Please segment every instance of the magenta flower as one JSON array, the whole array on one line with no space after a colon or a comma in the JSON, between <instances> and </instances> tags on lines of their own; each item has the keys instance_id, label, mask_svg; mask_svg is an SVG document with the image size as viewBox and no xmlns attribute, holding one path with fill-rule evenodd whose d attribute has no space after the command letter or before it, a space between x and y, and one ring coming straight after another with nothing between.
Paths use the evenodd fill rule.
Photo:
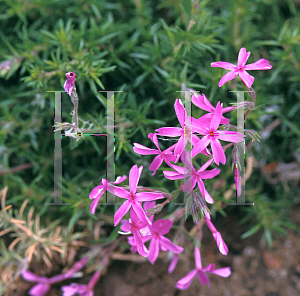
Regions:
<instances>
[{"instance_id":1,"label":"magenta flower","mask_svg":"<svg viewBox=\"0 0 300 296\"><path fill-rule=\"evenodd\" d=\"M217 130L220 124L221 119L222 115L222 105L219 101L216 108L214 112L209 126L200 124L194 126L194 130L203 135L202 139L199 141L192 151L192 158L196 156L200 152L204 149L210 144L212 149L213 155L213 159L218 166L220 161L224 165L226 162L226 157L223 149L219 139L230 142L234 142L234 143L243 141L244 137L243 134L237 132L222 130Z\"/></svg>"},{"instance_id":2,"label":"magenta flower","mask_svg":"<svg viewBox=\"0 0 300 296\"><path fill-rule=\"evenodd\" d=\"M76 78L76 74L72 72L67 72L69 73L66 73L67 80L65 81L64 86L65 91L67 92L70 97L73 90L73 87L75 83Z\"/></svg>"},{"instance_id":3,"label":"magenta flower","mask_svg":"<svg viewBox=\"0 0 300 296\"><path fill-rule=\"evenodd\" d=\"M214 238L216 242L220 252L224 255L227 255L228 251L228 247L227 246L222 238L221 234L217 230L212 223L207 217L204 217L204 219L207 225L211 231Z\"/></svg>"},{"instance_id":4,"label":"magenta flower","mask_svg":"<svg viewBox=\"0 0 300 296\"><path fill-rule=\"evenodd\" d=\"M204 115L198 119L201 123L203 123L210 124L213 114L216 109L208 100L204 94L198 96L195 94L194 94L191 99L193 104L197 106L197 107L206 111L211 112L209 113ZM230 107L222 108L222 114L233 110L237 107L234 106L232 107ZM225 117L222 115L220 122L220 124L227 124L229 123L229 119Z\"/></svg>"},{"instance_id":5,"label":"magenta flower","mask_svg":"<svg viewBox=\"0 0 300 296\"><path fill-rule=\"evenodd\" d=\"M139 230L147 226L146 224L141 222L131 207L130 214L130 219L128 220L122 220L121 222L122 224L120 228L124 233L128 232L132 233L135 239L135 243L137 247L137 250L141 256L146 257L147 257L148 253L148 251L144 244L142 239L142 235L140 234ZM153 215L152 218L153 220Z\"/></svg>"},{"instance_id":6,"label":"magenta flower","mask_svg":"<svg viewBox=\"0 0 300 296\"><path fill-rule=\"evenodd\" d=\"M202 267L200 252L199 248L196 245L194 251L196 269L195 269L188 273L185 277L181 279L176 283L176 287L179 289L184 290L188 288L192 282L193 278L197 274L198 278L202 285L208 285L210 288L210 282L208 277L206 273L212 273L223 277L227 277L231 274L231 270L230 267L221 268L219 269L215 269L215 264L209 264L207 267L203 268Z\"/></svg>"},{"instance_id":7,"label":"magenta flower","mask_svg":"<svg viewBox=\"0 0 300 296\"><path fill-rule=\"evenodd\" d=\"M168 250L172 252L177 254L183 251L184 250L182 247L174 245L169 239L163 236L164 235L168 233L173 224L173 222L174 221L161 219L156 221L150 226L149 226L151 233L151 240L150 244L149 249L148 259L150 263L154 264L158 256L160 247L162 251L166 251Z\"/></svg>"},{"instance_id":8,"label":"magenta flower","mask_svg":"<svg viewBox=\"0 0 300 296\"><path fill-rule=\"evenodd\" d=\"M149 133L148 138L150 138L155 145L158 149L151 149L147 147L137 143L134 143L134 145L133 150L137 153L143 155L147 155L158 154L154 159L150 165L149 170L153 171L153 175L155 175L156 171L160 166L164 160L167 162L171 161L175 161L176 157L172 154L171 150L175 147L176 144L170 147L162 152L160 149L157 138L157 135L154 133Z\"/></svg>"},{"instance_id":9,"label":"magenta flower","mask_svg":"<svg viewBox=\"0 0 300 296\"><path fill-rule=\"evenodd\" d=\"M131 169L129 175L129 182L130 192L122 188L114 186L114 191L115 195L119 196L119 197L127 199L120 207L116 212L114 216L114 227L120 222L122 218L129 210L132 207L135 212L140 220L146 224L151 224L151 222L145 213L140 203L140 202L145 201L151 201L164 198L162 194L153 192L142 192L136 193L137 185L139 181L142 172L143 166L138 167L135 164Z\"/></svg>"},{"instance_id":10,"label":"magenta flower","mask_svg":"<svg viewBox=\"0 0 300 296\"><path fill-rule=\"evenodd\" d=\"M211 63L211 67L220 67L230 71L231 72L225 74L221 79L219 83L219 87L220 87L224 84L230 80L232 80L235 76L239 75L243 83L249 88L251 87L253 83L255 78L247 73L246 70L268 70L272 68L272 67L267 60L263 59L261 59L251 64L245 65L251 53L250 51L248 52L247 53L245 48L241 48L239 52L238 59L238 64L237 66L233 64L226 62L220 61Z\"/></svg>"},{"instance_id":11,"label":"magenta flower","mask_svg":"<svg viewBox=\"0 0 300 296\"><path fill-rule=\"evenodd\" d=\"M202 195L208 203L214 203L212 198L206 190L202 179L210 179L214 177L220 173L220 169L215 168L211 170L205 170L213 161L213 159L208 160L207 162L196 171L194 168L190 157L187 157L185 164L185 167L181 167L176 165L170 165L176 171L163 171L165 177L171 180L182 179L186 177L190 177L187 181L183 186L183 190L188 193L192 191L198 182L198 187Z\"/></svg>"},{"instance_id":12,"label":"magenta flower","mask_svg":"<svg viewBox=\"0 0 300 296\"><path fill-rule=\"evenodd\" d=\"M91 214L95 214L96 209L99 201L101 197L106 190L113 194L114 194L114 186L111 184L118 184L122 182L127 178L126 175L121 176L123 177L118 176L115 182L107 182L107 180L103 178L99 185L92 189L91 193L89 195L89 199L93 199L93 202L91 203L90 210Z\"/></svg>"},{"instance_id":13,"label":"magenta flower","mask_svg":"<svg viewBox=\"0 0 300 296\"><path fill-rule=\"evenodd\" d=\"M81 296L94 296L94 294L93 289L101 275L100 271L96 271L88 284L89 285L82 285L74 283L68 286L62 286L61 290L63 291L63 296L72 296L76 294L76 293L80 295Z\"/></svg>"},{"instance_id":14,"label":"magenta flower","mask_svg":"<svg viewBox=\"0 0 300 296\"><path fill-rule=\"evenodd\" d=\"M88 257L84 257L84 258L74 264L73 266L67 273L58 275L50 278L44 277L39 276L27 270L23 271L22 274L23 278L27 280L28 281L35 282L39 283L37 285L33 286L29 292L29 295L34 296L43 296L49 291L52 284L55 283L74 277L74 274L84 267L84 266L88 260Z\"/></svg>"},{"instance_id":15,"label":"magenta flower","mask_svg":"<svg viewBox=\"0 0 300 296\"><path fill-rule=\"evenodd\" d=\"M195 135L193 133L191 124L194 118L187 116L182 102L180 99L176 99L175 106L174 104L176 114L181 127L165 127L157 129L158 135L168 136L171 137L175 137L180 136L178 141L174 150L174 155L178 158L183 151L188 141L194 146L199 142L199 138ZM210 153L204 149L204 151L200 152L206 155L210 155Z\"/></svg>"}]
</instances>

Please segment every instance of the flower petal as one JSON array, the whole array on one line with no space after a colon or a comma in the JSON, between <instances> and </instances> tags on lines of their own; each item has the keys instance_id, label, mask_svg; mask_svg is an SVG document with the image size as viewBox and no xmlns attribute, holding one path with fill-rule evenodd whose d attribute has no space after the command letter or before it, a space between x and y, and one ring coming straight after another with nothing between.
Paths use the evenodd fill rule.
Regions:
<instances>
[{"instance_id":1,"label":"flower petal","mask_svg":"<svg viewBox=\"0 0 300 296\"><path fill-rule=\"evenodd\" d=\"M155 238L152 238L151 242L150 243L149 250L148 259L151 264L155 264L154 263L156 260L158 256L159 252L159 240Z\"/></svg>"},{"instance_id":2,"label":"flower petal","mask_svg":"<svg viewBox=\"0 0 300 296\"><path fill-rule=\"evenodd\" d=\"M210 139L208 136L203 136L202 138L192 150L192 152L191 157L193 158L199 153L203 151L209 144L211 140Z\"/></svg>"},{"instance_id":3,"label":"flower petal","mask_svg":"<svg viewBox=\"0 0 300 296\"><path fill-rule=\"evenodd\" d=\"M114 216L114 226L118 225L121 220L126 213L127 213L131 206L131 204L127 199L120 207L116 212Z\"/></svg>"},{"instance_id":4,"label":"flower petal","mask_svg":"<svg viewBox=\"0 0 300 296\"><path fill-rule=\"evenodd\" d=\"M223 149L221 144L218 139L212 139L211 144L212 151L214 160L218 166L220 161L223 165L224 164L226 163L226 157Z\"/></svg>"},{"instance_id":5,"label":"flower petal","mask_svg":"<svg viewBox=\"0 0 300 296\"><path fill-rule=\"evenodd\" d=\"M202 285L208 285L210 288L210 282L208 277L202 270L198 270L197 273L198 278Z\"/></svg>"},{"instance_id":6,"label":"flower petal","mask_svg":"<svg viewBox=\"0 0 300 296\"><path fill-rule=\"evenodd\" d=\"M272 68L272 67L267 60L263 59L261 59L255 62L256 63L249 64L244 66L244 70L268 70Z\"/></svg>"},{"instance_id":7,"label":"flower petal","mask_svg":"<svg viewBox=\"0 0 300 296\"><path fill-rule=\"evenodd\" d=\"M51 284L40 283L36 285L29 291L29 295L34 296L43 296L49 291L51 286L49 285Z\"/></svg>"},{"instance_id":8,"label":"flower petal","mask_svg":"<svg viewBox=\"0 0 300 296\"><path fill-rule=\"evenodd\" d=\"M170 230L174 222L168 219L158 219L160 220L157 220L153 223L152 228L153 230L161 235L163 235L167 234Z\"/></svg>"},{"instance_id":9,"label":"flower petal","mask_svg":"<svg viewBox=\"0 0 300 296\"><path fill-rule=\"evenodd\" d=\"M222 104L219 103L221 102L218 102L215 111L213 113L213 115L210 124L210 131L216 131L218 128L219 127L222 115Z\"/></svg>"},{"instance_id":10,"label":"flower petal","mask_svg":"<svg viewBox=\"0 0 300 296\"><path fill-rule=\"evenodd\" d=\"M176 254L181 253L184 249L183 247L179 246L178 246L174 244L167 238L163 236L161 236L160 239L160 245L164 247L166 249Z\"/></svg>"},{"instance_id":11,"label":"flower petal","mask_svg":"<svg viewBox=\"0 0 300 296\"><path fill-rule=\"evenodd\" d=\"M137 143L134 143L134 145L133 149L135 153L143 155L150 155L157 154L160 152L156 149L152 149L145 146L141 145Z\"/></svg>"},{"instance_id":12,"label":"flower petal","mask_svg":"<svg viewBox=\"0 0 300 296\"><path fill-rule=\"evenodd\" d=\"M152 162L149 167L149 170L154 172L153 173L152 175L153 175L157 172L156 171L161 165L163 161L163 159L161 155L157 155Z\"/></svg>"},{"instance_id":13,"label":"flower petal","mask_svg":"<svg viewBox=\"0 0 300 296\"><path fill-rule=\"evenodd\" d=\"M178 127L163 127L155 130L158 134L159 135L167 136L171 137L175 137L183 135L182 134L182 128Z\"/></svg>"},{"instance_id":14,"label":"flower petal","mask_svg":"<svg viewBox=\"0 0 300 296\"><path fill-rule=\"evenodd\" d=\"M139 169L137 165L134 165L131 169L129 175L129 181L130 191L131 193L135 193L136 191L137 185L139 181L140 177L143 167L141 165Z\"/></svg>"},{"instance_id":15,"label":"flower petal","mask_svg":"<svg viewBox=\"0 0 300 296\"><path fill-rule=\"evenodd\" d=\"M253 83L255 78L249 74L245 71L240 72L238 73L241 79L246 85L249 89L251 87Z\"/></svg>"},{"instance_id":16,"label":"flower petal","mask_svg":"<svg viewBox=\"0 0 300 296\"><path fill-rule=\"evenodd\" d=\"M220 62L215 62L211 63L211 67L217 67L224 68L224 69L232 71L233 70L237 69L237 66L233 64L227 62L219 61Z\"/></svg>"},{"instance_id":17,"label":"flower petal","mask_svg":"<svg viewBox=\"0 0 300 296\"><path fill-rule=\"evenodd\" d=\"M202 269L201 257L199 247L197 246L195 246L194 251L195 263L196 267L198 270Z\"/></svg>"},{"instance_id":18,"label":"flower petal","mask_svg":"<svg viewBox=\"0 0 300 296\"><path fill-rule=\"evenodd\" d=\"M179 289L184 290L188 288L192 282L193 279L197 272L197 271L198 270L194 269L176 283L176 287Z\"/></svg>"},{"instance_id":19,"label":"flower petal","mask_svg":"<svg viewBox=\"0 0 300 296\"><path fill-rule=\"evenodd\" d=\"M244 135L240 133L232 131L226 131L222 130L220 131L219 129L218 134L218 139L229 142L233 142L235 143L244 141Z\"/></svg>"},{"instance_id":20,"label":"flower petal","mask_svg":"<svg viewBox=\"0 0 300 296\"><path fill-rule=\"evenodd\" d=\"M239 52L238 59L238 68L239 68L243 67L246 63L251 53L250 51L248 52L247 53L245 48L241 48Z\"/></svg>"},{"instance_id":21,"label":"flower petal","mask_svg":"<svg viewBox=\"0 0 300 296\"><path fill-rule=\"evenodd\" d=\"M161 193L149 192L138 192L140 193L136 193L136 197L135 200L138 201L151 201L159 199L163 199L164 197Z\"/></svg>"},{"instance_id":22,"label":"flower petal","mask_svg":"<svg viewBox=\"0 0 300 296\"><path fill-rule=\"evenodd\" d=\"M90 206L90 212L91 214L95 214L96 209L98 205L99 200L102 194L101 195L97 195L99 196L95 198L92 202Z\"/></svg>"},{"instance_id":23,"label":"flower petal","mask_svg":"<svg viewBox=\"0 0 300 296\"><path fill-rule=\"evenodd\" d=\"M227 277L231 275L231 269L230 267L226 267L224 268L216 269L212 272L210 273L213 273L222 277Z\"/></svg>"},{"instance_id":24,"label":"flower petal","mask_svg":"<svg viewBox=\"0 0 300 296\"><path fill-rule=\"evenodd\" d=\"M35 282L46 281L47 279L46 277L42 277L35 274L27 270L26 270L22 272L22 277L28 281Z\"/></svg>"},{"instance_id":25,"label":"flower petal","mask_svg":"<svg viewBox=\"0 0 300 296\"><path fill-rule=\"evenodd\" d=\"M218 85L220 87L226 83L227 82L231 80L237 76L238 74L239 73L235 70L234 70L230 72L225 74L221 79Z\"/></svg>"},{"instance_id":26,"label":"flower petal","mask_svg":"<svg viewBox=\"0 0 300 296\"><path fill-rule=\"evenodd\" d=\"M176 115L181 126L184 127L185 120L186 114L186 112L183 105L182 101L180 99L176 99L174 106L176 114Z\"/></svg>"},{"instance_id":27,"label":"flower petal","mask_svg":"<svg viewBox=\"0 0 300 296\"><path fill-rule=\"evenodd\" d=\"M140 203L139 202L136 202L132 203L132 206L135 212L140 220L147 225L151 225L152 223L147 216L142 207Z\"/></svg>"}]
</instances>

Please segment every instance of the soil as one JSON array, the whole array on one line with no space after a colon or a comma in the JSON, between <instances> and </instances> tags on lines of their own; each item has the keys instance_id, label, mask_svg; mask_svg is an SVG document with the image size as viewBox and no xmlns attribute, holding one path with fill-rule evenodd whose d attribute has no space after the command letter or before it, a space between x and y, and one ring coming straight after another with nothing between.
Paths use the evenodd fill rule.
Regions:
<instances>
[{"instance_id":1,"label":"soil","mask_svg":"<svg viewBox=\"0 0 300 296\"><path fill-rule=\"evenodd\" d=\"M169 262L162 258L157 259L154 265L148 262L138 263L116 260L112 261L105 275L101 277L95 288L94 296L186 296L213 296L217 295L232 296L300 296L300 233L289 229L286 236L275 236L272 249L268 248L260 232L241 241L240 236L250 227L244 226L237 226L238 217L227 216L226 218L219 217L215 223L216 227L221 234L228 247L229 251L227 256L222 255L218 250L215 242L206 225L203 229L203 244L201 248L202 264L203 268L210 263L216 263L216 268L231 267L231 277L225 278L212 274L208 275L212 287L202 286L197 277L195 277L190 287L184 291L175 288L175 283L195 267L193 254L179 261L173 273L167 273ZM18 290L8 296L25 296L33 285L21 279ZM299 205L292 210L291 218L298 226L300 223L300 207ZM53 286L47 296L61 296L60 286ZM77 283L87 284L90 277L86 277ZM64 286L70 283L64 282Z\"/></svg>"}]
</instances>

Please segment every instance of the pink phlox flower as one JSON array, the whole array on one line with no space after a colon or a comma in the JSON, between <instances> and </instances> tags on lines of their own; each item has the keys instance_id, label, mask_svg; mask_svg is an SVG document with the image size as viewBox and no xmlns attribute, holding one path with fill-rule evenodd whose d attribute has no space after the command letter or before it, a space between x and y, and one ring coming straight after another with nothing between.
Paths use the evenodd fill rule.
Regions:
<instances>
[{"instance_id":1,"label":"pink phlox flower","mask_svg":"<svg viewBox=\"0 0 300 296\"><path fill-rule=\"evenodd\" d=\"M250 51L246 53L246 48L241 48L239 52L238 59L238 64L237 66L233 64L226 62L220 61L211 63L211 67L220 67L230 71L231 72L225 74L221 79L219 83L219 87L220 87L224 84L230 80L232 80L235 76L239 75L243 83L249 88L251 87L253 83L255 78L247 73L246 70L268 70L272 68L272 67L267 60L263 59L261 59L251 64L245 65L251 53Z\"/></svg>"},{"instance_id":2,"label":"pink phlox flower","mask_svg":"<svg viewBox=\"0 0 300 296\"><path fill-rule=\"evenodd\" d=\"M142 227L138 227L140 228L138 229L141 236L141 240L143 244L151 239L151 232L149 228L146 224L142 223L139 220L139 222ZM131 236L129 237L128 238L128 242L131 246L131 252L134 253L138 251L137 245L137 241L135 237L136 236ZM132 231L130 231L130 226L128 225L128 221L130 224L130 221L126 220L122 220L123 225L120 227L123 232L124 230L124 232L129 230L130 233L132 233ZM154 201L150 202L145 202L143 206L145 211L154 207L156 202ZM149 217L149 219L151 222L152 224L154 217L154 215L153 215ZM148 249L147 252L148 254Z\"/></svg>"},{"instance_id":3,"label":"pink phlox flower","mask_svg":"<svg viewBox=\"0 0 300 296\"><path fill-rule=\"evenodd\" d=\"M35 282L39 283L38 284L32 287L30 291L29 290L29 295L34 296L43 296L49 291L52 284L55 283L62 281L66 279L73 278L78 271L83 268L87 261L88 261L88 257L84 257L73 265L72 267L67 273L58 275L50 278L39 276L25 269L22 273L22 277L28 281Z\"/></svg>"},{"instance_id":4,"label":"pink phlox flower","mask_svg":"<svg viewBox=\"0 0 300 296\"><path fill-rule=\"evenodd\" d=\"M143 243L142 238L142 236L139 231L141 229L148 225L144 223L140 221L140 220L132 208L130 210L130 219L128 220L122 220L121 222L122 224L120 228L124 233L124 234L128 233L132 233L135 239L136 247L137 245L137 250L141 256L146 257L147 257L148 253L147 249Z\"/></svg>"},{"instance_id":5,"label":"pink phlox flower","mask_svg":"<svg viewBox=\"0 0 300 296\"><path fill-rule=\"evenodd\" d=\"M163 171L165 177L171 180L182 179L186 177L189 177L187 181L183 186L183 191L190 193L194 188L197 182L198 183L198 187L202 195L208 203L214 203L212 198L205 188L204 183L201 179L210 179L214 177L220 173L220 169L215 168L211 170L205 170L213 161L213 159L208 160L207 162L196 171L193 166L190 155L185 162L185 167L182 167L175 165L170 166L176 171Z\"/></svg>"},{"instance_id":6,"label":"pink phlox flower","mask_svg":"<svg viewBox=\"0 0 300 296\"><path fill-rule=\"evenodd\" d=\"M180 136L174 150L174 155L178 158L183 151L188 141L194 146L198 143L199 139L196 135L193 134L192 125L192 121L195 119L187 115L182 102L180 99L176 99L175 106L174 104L176 114L181 127L165 127L157 129L158 135L173 137L177 137ZM209 152L204 149L201 153L206 154L204 155L209 155Z\"/></svg>"},{"instance_id":7,"label":"pink phlox flower","mask_svg":"<svg viewBox=\"0 0 300 296\"><path fill-rule=\"evenodd\" d=\"M206 217L204 217L204 219L207 225L212 233L213 236L217 244L219 250L223 255L227 255L228 251L228 248L221 235L214 226L212 222Z\"/></svg>"},{"instance_id":8,"label":"pink phlox flower","mask_svg":"<svg viewBox=\"0 0 300 296\"><path fill-rule=\"evenodd\" d=\"M198 121L203 124L210 124L213 114L216 108L211 104L204 94L198 96L195 94L194 94L191 99L193 104L202 109L206 111L211 112L209 113L204 115L199 118ZM230 107L222 108L222 114L233 110L237 107L235 106ZM229 119L225 117L222 115L221 117L220 124L227 124L229 123Z\"/></svg>"},{"instance_id":9,"label":"pink phlox flower","mask_svg":"<svg viewBox=\"0 0 300 296\"><path fill-rule=\"evenodd\" d=\"M200 124L194 126L194 130L203 135L202 139L198 143L192 150L192 158L196 156L200 152L204 150L210 143L212 151L214 161L218 166L220 161L222 164L226 164L226 157L223 149L219 139L230 142L234 142L234 143L243 141L244 135L240 133L231 131L222 130L218 130L220 123L222 115L222 105L219 101L214 112L209 126L204 126Z\"/></svg>"},{"instance_id":10,"label":"pink phlox flower","mask_svg":"<svg viewBox=\"0 0 300 296\"><path fill-rule=\"evenodd\" d=\"M163 194L152 192L142 192L136 193L137 185L139 181L143 168L143 166L137 167L139 166L135 165L131 168L129 175L129 182L130 192L129 192L123 188L118 187L114 185L114 194L122 198L127 199L120 207L116 212L114 216L114 227L120 222L123 217L129 210L132 207L138 217L143 223L147 224L151 224L151 222L144 211L140 203L144 201L151 201L164 198Z\"/></svg>"},{"instance_id":11,"label":"pink phlox flower","mask_svg":"<svg viewBox=\"0 0 300 296\"><path fill-rule=\"evenodd\" d=\"M176 156L173 155L171 150L174 149L176 144L163 151L161 151L161 150L158 143L157 136L155 133L149 133L149 135L148 136L158 149L152 149L137 143L134 143L134 145L133 150L137 153L143 155L147 155L158 154L154 159L150 165L149 170L153 171L153 175L155 175L156 171L161 165L164 159L166 162L175 161L176 157Z\"/></svg>"},{"instance_id":12,"label":"pink phlox flower","mask_svg":"<svg viewBox=\"0 0 300 296\"><path fill-rule=\"evenodd\" d=\"M75 83L76 78L76 74L72 72L67 72L66 75L67 78L64 84L64 88L66 92L67 92L70 97L73 90L73 87Z\"/></svg>"},{"instance_id":13,"label":"pink phlox flower","mask_svg":"<svg viewBox=\"0 0 300 296\"><path fill-rule=\"evenodd\" d=\"M183 251L184 250L183 248L172 243L168 238L164 237L164 235L168 233L173 224L173 221L164 219L161 219L156 221L150 226L149 226L151 233L151 240L150 244L149 249L148 259L151 264L154 264L158 256L160 248L163 252L168 250L177 254Z\"/></svg>"},{"instance_id":14,"label":"pink phlox flower","mask_svg":"<svg viewBox=\"0 0 300 296\"><path fill-rule=\"evenodd\" d=\"M61 290L63 291L63 296L72 296L76 294L76 293L80 295L81 296L94 296L94 294L93 290L95 285L100 277L100 271L96 271L95 273L88 284L89 285L83 285L74 283L70 283L72 284L68 286L62 286Z\"/></svg>"},{"instance_id":15,"label":"pink phlox flower","mask_svg":"<svg viewBox=\"0 0 300 296\"><path fill-rule=\"evenodd\" d=\"M221 268L219 269L215 269L215 264L209 264L207 267L203 268L202 267L200 252L199 248L196 245L194 251L196 269L195 269L190 272L176 283L176 287L179 289L184 290L188 288L192 282L193 278L197 274L198 278L202 285L208 285L210 288L210 282L208 277L206 273L212 273L218 275L222 277L227 277L231 274L231 270L230 267Z\"/></svg>"},{"instance_id":16,"label":"pink phlox flower","mask_svg":"<svg viewBox=\"0 0 300 296\"><path fill-rule=\"evenodd\" d=\"M90 210L91 214L95 214L96 209L100 199L106 190L114 194L114 188L113 184L118 184L122 182L127 178L126 175L121 176L117 177L117 178L115 182L107 182L107 180L103 178L99 185L92 189L91 193L89 195L89 199L93 199L93 200L90 206Z\"/></svg>"}]
</instances>

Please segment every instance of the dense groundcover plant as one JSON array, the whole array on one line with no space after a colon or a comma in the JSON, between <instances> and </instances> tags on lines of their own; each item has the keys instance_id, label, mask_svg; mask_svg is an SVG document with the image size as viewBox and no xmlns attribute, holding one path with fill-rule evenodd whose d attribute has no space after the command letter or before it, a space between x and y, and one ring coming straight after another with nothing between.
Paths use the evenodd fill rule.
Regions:
<instances>
[{"instance_id":1,"label":"dense groundcover plant","mask_svg":"<svg viewBox=\"0 0 300 296\"><path fill-rule=\"evenodd\" d=\"M298 1L280 0L243 1L117 0L89 1L16 1L2 0L0 10L0 123L0 207L0 295L41 293L47 289L49 294L105 294L110 277L114 275L109 269L107 281L105 275L108 264L115 266L122 263L129 269L137 262L146 262L142 266L156 271L161 263L170 261L168 272L177 277L190 254L189 269L168 286L175 291L176 281L192 272L211 281L213 292L219 288L212 281L224 283L230 291L234 288L234 274L238 271L232 269L231 278L221 278L208 272L229 267L237 242L227 240L227 231L218 224L239 219L230 231L236 235L244 228L241 239L254 235L263 248L272 246L272 237L292 226L287 217L298 202L299 158L300 149L299 110L300 51L299 44L300 7ZM245 128L258 130L262 138L260 142L247 139L245 144L246 202L255 202L254 206L232 206L228 204L243 193L242 178L235 154L237 143L228 141L232 135L220 132L236 132L234 127L236 110L228 104L236 101L235 91L248 90L251 83L250 92L245 93ZM106 133L107 96L101 90L124 90L115 94L115 179L105 175L106 146L105 137L91 137L91 133ZM65 130L62 139L62 199L66 206L45 205L53 202L53 126ZM62 125L53 120L54 97L53 90L63 90L62 96ZM212 239L212 251L219 252L220 261L208 260L206 239ZM259 71L262 57L271 62L272 71ZM182 293L193 294L195 286L202 292L201 282L193 278L192 287ZM106 205L106 194L110 196L113 191L118 205ZM210 126L215 111L222 114L219 126L215 123ZM70 274L76 261L85 263L75 272ZM131 171L136 174L137 187L129 180ZM152 193L165 197L146 201ZM190 283L191 277L180 282L178 288ZM252 130L245 130L245 135L257 136ZM164 285L163 279L171 276L165 275L156 285ZM195 254L197 247L201 253L199 261ZM211 130L216 136L213 141L208 134ZM200 237L202 229L210 237ZM239 60L239 50L245 47ZM187 103L190 98L192 114ZM185 202L186 207L175 204Z\"/></svg>"},{"instance_id":2,"label":"dense groundcover plant","mask_svg":"<svg viewBox=\"0 0 300 296\"><path fill-rule=\"evenodd\" d=\"M208 274L212 273L224 277L230 276L231 272L230 267L220 268L215 269L215 264L211 263L206 267L202 268L200 251L201 241L200 233L204 223L208 226L216 242L217 247L221 253L226 256L229 250L221 235L212 223L208 205L215 202L213 198L205 188L204 181L212 179L220 173L220 164L226 165L225 149L240 142L244 141L244 135L238 132L229 130L232 126L223 114L247 106L249 102L226 108L220 100L215 107L209 102L204 94L200 95L190 89L192 103L199 108L210 112L198 118L188 116L181 98L175 100L174 108L180 127L161 127L148 135L157 149L150 148L138 143L134 143L134 152L143 155L157 155L148 168L155 174L164 161L173 170L163 170L164 177L170 180L185 179L174 195L162 191L144 187L138 185L143 171L143 166L133 165L128 174L129 186L119 185L127 179L126 175L120 176L112 183L103 178L99 185L92 190L89 196L92 201L90 208L91 214L96 214L97 205L107 191L125 200L114 214L114 226L121 224L119 233L127 236L131 251L147 258L150 263L154 264L161 252L168 251L173 255L168 272L172 273L184 249L183 242L183 237L175 242L166 237L177 220L186 218L188 213L191 214L198 230L193 240L196 269L191 271L176 283L176 287L183 290L188 289L196 273L201 284L210 286ZM220 87L228 81L239 75L243 83L252 93L252 109L255 104L255 93L252 87L254 79L244 70L265 70L273 68L267 60L261 59L252 64L244 65L251 54L241 47L238 57L238 66L225 62L216 62L211 64L212 67L222 67L231 71L224 75L219 84ZM78 262L66 273L49 278L38 276L25 269L22 273L23 278L37 283L28 293L34 296L43 296L49 291L51 284L71 278L76 277L76 273L87 263L90 256L86 256ZM101 274L101 270L108 260L107 255L90 281L86 286L75 283L62 287L63 296L71 296L77 294L87 296L94 295L93 289ZM163 207L172 200L177 198L181 190L187 198L185 206L176 208L166 219L155 219L155 215L162 211ZM64 88L73 102L74 106L78 106L78 97L75 86L76 74L72 72L67 72ZM176 143L161 152L158 141L159 136L178 138ZM74 113L73 122L69 124L65 123L65 127L71 127L76 132L81 131L76 122L77 114ZM203 164L199 167L194 167L193 162L199 153L203 156ZM235 175L236 188L239 196L241 192L241 176ZM220 141L231 142L225 148ZM237 160L234 164L236 175L238 165ZM183 229L176 233L184 236ZM219 166L209 170L213 164ZM129 219L123 218L129 212ZM219 125L228 127L222 130ZM166 198L161 204L157 202ZM78 108L73 111L77 113Z\"/></svg>"}]
</instances>

